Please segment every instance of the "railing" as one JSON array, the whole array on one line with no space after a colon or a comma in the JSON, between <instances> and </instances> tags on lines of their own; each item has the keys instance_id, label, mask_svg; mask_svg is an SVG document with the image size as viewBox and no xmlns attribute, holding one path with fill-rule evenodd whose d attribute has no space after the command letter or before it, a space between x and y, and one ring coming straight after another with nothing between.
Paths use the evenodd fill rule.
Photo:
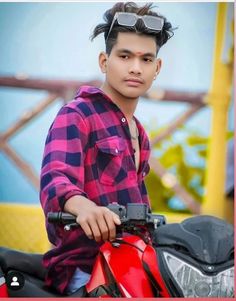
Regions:
<instances>
[{"instance_id":1,"label":"railing","mask_svg":"<svg viewBox=\"0 0 236 301\"><path fill-rule=\"evenodd\" d=\"M16 134L28 123L49 107L49 105L56 101L63 99L65 103L73 98L76 92L81 85L90 85L99 87L102 83L97 80L86 82L62 80L32 79L27 77L17 76L15 77L0 77L0 87L24 88L38 90L43 90L48 92L48 96L44 99L32 109L26 112L18 118L18 120L7 129L0 134L0 150L6 154L29 180L34 187L38 190L39 188L39 176L32 168L8 143L12 136ZM162 101L174 101L183 102L189 104L188 109L180 115L171 123L164 130L151 140L151 145L152 147L173 133L177 128L183 124L189 119L205 105L204 98L205 100L206 93L194 93L183 91L163 90L160 89L156 90L152 90L144 95L145 100ZM151 157L150 162L151 167L156 174L162 178L170 178L172 179L170 187L182 200L185 205L189 208L192 213L196 214L200 213L200 204L195 200L193 196L189 194L183 186L181 186L176 177L168 172L160 163L157 158Z\"/></svg>"}]
</instances>

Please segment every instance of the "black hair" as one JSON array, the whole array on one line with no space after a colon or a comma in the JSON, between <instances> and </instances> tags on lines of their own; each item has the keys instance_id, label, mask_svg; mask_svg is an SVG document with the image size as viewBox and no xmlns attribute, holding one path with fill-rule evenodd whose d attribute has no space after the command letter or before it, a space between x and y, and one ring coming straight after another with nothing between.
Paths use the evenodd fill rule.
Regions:
<instances>
[{"instance_id":1,"label":"black hair","mask_svg":"<svg viewBox=\"0 0 236 301\"><path fill-rule=\"evenodd\" d=\"M148 3L143 6L138 7L136 3L132 2L118 2L110 9L105 12L103 16L105 23L98 24L95 28L91 37L91 41L97 36L102 33L104 33L104 37L106 45L106 51L109 55L112 49L116 42L117 38L119 32L135 32L135 33L148 35L154 38L156 42L157 48L157 52L174 34L173 29L171 23L167 21L165 17L157 13L152 10L154 8L153 3ZM136 27L120 26L116 21L108 37L107 36L113 19L116 12L124 12L135 13L138 15L147 15L156 16L160 17L164 19L164 24L162 30L158 32L151 30L145 27L142 21L139 19L135 26Z\"/></svg>"}]
</instances>

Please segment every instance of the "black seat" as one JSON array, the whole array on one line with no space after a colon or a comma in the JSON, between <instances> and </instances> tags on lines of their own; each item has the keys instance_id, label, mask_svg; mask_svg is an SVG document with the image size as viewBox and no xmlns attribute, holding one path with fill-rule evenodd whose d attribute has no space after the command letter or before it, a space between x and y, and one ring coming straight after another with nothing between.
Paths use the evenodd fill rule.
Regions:
<instances>
[{"instance_id":1,"label":"black seat","mask_svg":"<svg viewBox=\"0 0 236 301\"><path fill-rule=\"evenodd\" d=\"M18 271L24 276L25 282L24 286L18 290L14 290L8 289L9 296L12 297L75 297L86 297L86 291L84 286L71 295L62 295L57 292L50 289L46 287L44 281L46 274L46 270L42 263L43 254L34 254L22 252L16 250L10 249L4 247L0 247L0 264L1 268L5 275L11 272Z\"/></svg>"},{"instance_id":2,"label":"black seat","mask_svg":"<svg viewBox=\"0 0 236 301\"><path fill-rule=\"evenodd\" d=\"M68 296L69 295L62 295L57 292L47 288L44 284L44 281L43 281L25 273L22 273L25 279L25 283L23 287L22 288L18 290L14 290L8 289L9 296L12 297L34 297L49 298L49 297L53 298L64 297L62 298L69 297L67 298L76 297L85 297L86 293L85 286L81 288L74 293ZM14 270L10 270L9 272L14 272Z\"/></svg>"},{"instance_id":3,"label":"black seat","mask_svg":"<svg viewBox=\"0 0 236 301\"><path fill-rule=\"evenodd\" d=\"M24 272L42 280L45 280L46 270L42 264L42 260L43 256L42 254L34 254L22 252L13 249L9 249L4 247L0 247L0 266L5 274L8 270L12 269Z\"/></svg>"}]
</instances>

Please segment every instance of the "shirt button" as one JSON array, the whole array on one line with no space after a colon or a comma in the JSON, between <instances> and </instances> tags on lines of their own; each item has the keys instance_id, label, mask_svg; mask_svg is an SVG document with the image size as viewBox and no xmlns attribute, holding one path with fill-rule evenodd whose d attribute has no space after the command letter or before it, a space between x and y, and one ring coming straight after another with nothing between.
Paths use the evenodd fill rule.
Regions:
<instances>
[{"instance_id":1,"label":"shirt button","mask_svg":"<svg viewBox=\"0 0 236 301\"><path fill-rule=\"evenodd\" d=\"M144 178L146 174L146 172L143 172L142 175Z\"/></svg>"},{"instance_id":2,"label":"shirt button","mask_svg":"<svg viewBox=\"0 0 236 301\"><path fill-rule=\"evenodd\" d=\"M121 120L124 124L126 122L126 118L123 117Z\"/></svg>"},{"instance_id":3,"label":"shirt button","mask_svg":"<svg viewBox=\"0 0 236 301\"><path fill-rule=\"evenodd\" d=\"M117 154L119 152L117 148L116 147L115 151Z\"/></svg>"}]
</instances>

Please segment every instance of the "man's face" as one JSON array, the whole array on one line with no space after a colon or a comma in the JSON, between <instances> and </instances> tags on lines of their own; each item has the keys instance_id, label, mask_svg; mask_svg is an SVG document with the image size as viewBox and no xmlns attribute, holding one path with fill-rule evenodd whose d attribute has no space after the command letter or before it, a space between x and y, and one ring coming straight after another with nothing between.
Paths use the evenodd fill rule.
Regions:
<instances>
[{"instance_id":1,"label":"man's face","mask_svg":"<svg viewBox=\"0 0 236 301\"><path fill-rule=\"evenodd\" d=\"M113 47L111 52L106 61L106 81L110 88L115 90L126 98L137 98L145 93L150 87L157 72L159 72L161 61L156 59L156 55L157 47L154 38L143 35L139 35L135 33L119 32L116 43Z\"/></svg>"}]
</instances>

